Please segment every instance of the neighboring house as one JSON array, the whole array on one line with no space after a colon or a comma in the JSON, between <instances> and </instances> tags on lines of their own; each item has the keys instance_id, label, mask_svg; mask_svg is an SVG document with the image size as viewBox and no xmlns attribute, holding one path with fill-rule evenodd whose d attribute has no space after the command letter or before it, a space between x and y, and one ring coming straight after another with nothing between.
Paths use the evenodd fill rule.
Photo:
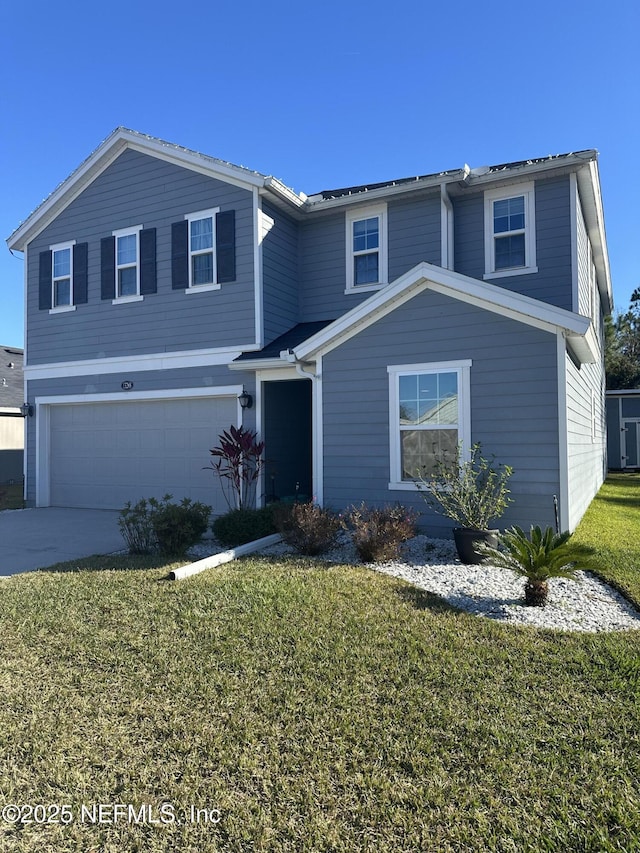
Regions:
<instances>
[{"instance_id":1,"label":"neighboring house","mask_svg":"<svg viewBox=\"0 0 640 853\"><path fill-rule=\"evenodd\" d=\"M609 470L640 470L640 388L632 390L615 390L606 392L607 441L608 461Z\"/></svg>"},{"instance_id":2,"label":"neighboring house","mask_svg":"<svg viewBox=\"0 0 640 853\"><path fill-rule=\"evenodd\" d=\"M24 399L23 350L6 346L0 346L0 485L22 481L24 465L24 420L21 409Z\"/></svg>"},{"instance_id":3,"label":"neighboring house","mask_svg":"<svg viewBox=\"0 0 640 853\"><path fill-rule=\"evenodd\" d=\"M445 533L451 525L428 512L412 481L416 470L480 441L484 453L514 467L511 506L502 524L553 524L555 496L562 528L575 528L606 473L602 318L611 311L612 297L596 153L592 150L472 170L468 168L303 196L275 179L126 129L118 129L8 238L9 248L26 252L27 322L27 398L36 411L28 420L27 499L37 505L121 508L125 501L166 493L208 501L218 513L226 509L213 473L203 469L220 432L232 423L257 429L266 442L267 471L260 489L264 498L304 494L337 509L363 500L372 504L403 502L424 511L423 524L434 533ZM255 403L243 411L238 399L244 389Z\"/></svg>"}]
</instances>

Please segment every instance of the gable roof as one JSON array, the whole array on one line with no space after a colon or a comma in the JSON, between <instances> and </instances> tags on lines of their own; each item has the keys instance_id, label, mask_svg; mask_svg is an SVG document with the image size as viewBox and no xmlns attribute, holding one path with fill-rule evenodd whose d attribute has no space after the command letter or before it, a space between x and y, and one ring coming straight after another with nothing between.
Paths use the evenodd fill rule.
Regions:
<instances>
[{"instance_id":1,"label":"gable roof","mask_svg":"<svg viewBox=\"0 0 640 853\"><path fill-rule=\"evenodd\" d=\"M28 243L58 215L125 150L129 148L240 186L253 189L269 197L272 202L296 216L303 216L363 201L369 202L408 192L431 190L446 186L447 192L458 193L471 189L481 190L497 181L530 179L539 174L562 169L576 171L587 228L592 245L599 285L607 313L613 309L613 303L596 150L592 149L472 169L465 165L459 169L334 190L326 190L312 196L297 194L278 179L238 165L119 126L101 144L80 166L51 193L6 240L10 249L24 251Z\"/></svg>"},{"instance_id":2,"label":"gable roof","mask_svg":"<svg viewBox=\"0 0 640 853\"><path fill-rule=\"evenodd\" d=\"M538 328L554 333L563 332L573 352L581 363L598 361L598 346L590 319L521 294L462 275L422 261L406 273L294 348L289 352L300 362L309 361L334 349L424 290L428 289Z\"/></svg>"},{"instance_id":3,"label":"gable roof","mask_svg":"<svg viewBox=\"0 0 640 853\"><path fill-rule=\"evenodd\" d=\"M135 150L243 187L261 189L281 197L294 207L304 204L302 198L275 178L175 144L119 126L46 198L10 236L7 240L10 249L24 251L27 244L58 215L119 156L127 149Z\"/></svg>"}]
</instances>

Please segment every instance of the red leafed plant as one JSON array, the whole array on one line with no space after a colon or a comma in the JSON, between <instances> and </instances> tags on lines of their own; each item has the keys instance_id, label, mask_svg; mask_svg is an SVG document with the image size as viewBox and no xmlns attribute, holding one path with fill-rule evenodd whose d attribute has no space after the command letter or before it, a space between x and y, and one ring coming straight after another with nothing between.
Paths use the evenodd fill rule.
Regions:
<instances>
[{"instance_id":1,"label":"red leafed plant","mask_svg":"<svg viewBox=\"0 0 640 853\"><path fill-rule=\"evenodd\" d=\"M220 444L209 451L215 459L208 467L215 471L220 478L224 496L230 509L246 509L255 507L257 481L264 464L264 441L257 441L257 433L241 427L232 426L219 435Z\"/></svg>"}]
</instances>

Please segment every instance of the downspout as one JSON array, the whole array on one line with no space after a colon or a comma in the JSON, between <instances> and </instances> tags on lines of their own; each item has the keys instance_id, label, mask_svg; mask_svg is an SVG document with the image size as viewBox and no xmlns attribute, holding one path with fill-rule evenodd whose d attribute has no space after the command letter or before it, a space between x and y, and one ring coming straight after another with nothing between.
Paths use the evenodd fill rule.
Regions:
<instances>
[{"instance_id":1,"label":"downspout","mask_svg":"<svg viewBox=\"0 0 640 853\"><path fill-rule=\"evenodd\" d=\"M454 223L453 206L447 190L447 185L444 181L440 186L441 194L441 266L445 269L454 270Z\"/></svg>"}]
</instances>

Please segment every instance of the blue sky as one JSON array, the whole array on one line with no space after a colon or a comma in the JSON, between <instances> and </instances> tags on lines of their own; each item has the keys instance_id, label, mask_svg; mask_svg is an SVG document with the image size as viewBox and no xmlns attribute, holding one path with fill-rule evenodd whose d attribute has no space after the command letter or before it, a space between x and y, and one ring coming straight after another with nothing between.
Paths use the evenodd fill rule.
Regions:
<instances>
[{"instance_id":1,"label":"blue sky","mask_svg":"<svg viewBox=\"0 0 640 853\"><path fill-rule=\"evenodd\" d=\"M321 5L280 1L186 4L129 0L97 5L69 0L56 4L39 0L28 4L4 3L0 12L0 92L2 115L0 138L0 222L3 239L118 126L125 126L277 177L296 190L305 192L458 168L467 163L473 167L597 147L616 308L625 310L640 277L640 175L635 161L640 153L640 52L637 45L640 13L636 0L616 0L595 6L542 1L532 6L498 0L482 2L397 0L393 3L325 0ZM11 256L4 242L0 248L0 344L23 346L23 261Z\"/></svg>"}]
</instances>

